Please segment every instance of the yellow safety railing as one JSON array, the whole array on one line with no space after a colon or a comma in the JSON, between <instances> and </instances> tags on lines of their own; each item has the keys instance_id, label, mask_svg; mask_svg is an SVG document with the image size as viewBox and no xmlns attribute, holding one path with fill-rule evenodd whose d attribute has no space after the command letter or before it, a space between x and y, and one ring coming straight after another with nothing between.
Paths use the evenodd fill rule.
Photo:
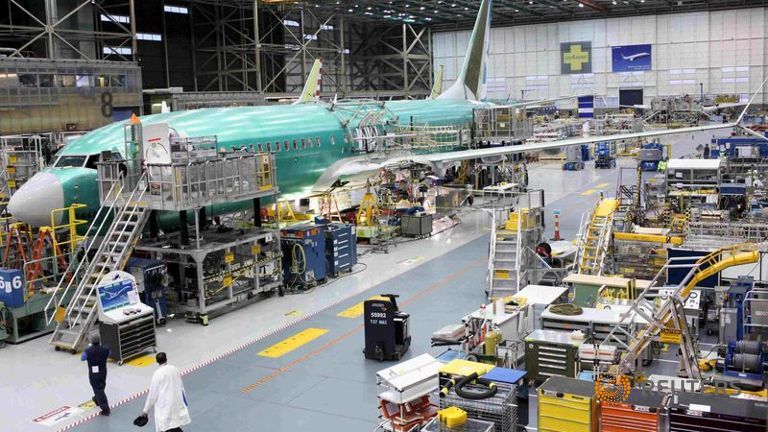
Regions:
<instances>
[{"instance_id":1,"label":"yellow safety railing","mask_svg":"<svg viewBox=\"0 0 768 432\"><path fill-rule=\"evenodd\" d=\"M76 203L67 207L55 209L51 211L51 224L49 228L52 230L52 234L54 254L62 246L68 246L71 251L86 237L77 234L77 228L82 225L88 224L88 220L77 219L76 215L76 211L87 207L86 205ZM60 230L66 231L68 235L66 240L60 241L56 233ZM62 215L62 223L57 225L56 221L58 215Z\"/></svg>"}]
</instances>

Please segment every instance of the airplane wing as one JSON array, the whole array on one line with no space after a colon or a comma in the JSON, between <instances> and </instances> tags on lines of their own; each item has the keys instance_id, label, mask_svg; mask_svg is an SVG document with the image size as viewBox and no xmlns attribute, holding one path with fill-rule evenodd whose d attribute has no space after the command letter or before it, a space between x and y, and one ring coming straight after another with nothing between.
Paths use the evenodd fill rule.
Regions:
<instances>
[{"instance_id":1,"label":"airplane wing","mask_svg":"<svg viewBox=\"0 0 768 432\"><path fill-rule=\"evenodd\" d=\"M314 190L322 191L327 189L339 178L348 178L374 172L382 169L411 164L419 164L432 167L438 173L442 172L453 163L468 160L491 158L528 152L547 150L600 142L656 137L674 134L680 134L723 129L736 127L739 123L727 123L693 127L601 136L577 137L554 141L509 146L426 154L411 154L381 158L363 156L341 160L334 164L321 178L315 186Z\"/></svg>"},{"instance_id":2,"label":"airplane wing","mask_svg":"<svg viewBox=\"0 0 768 432\"><path fill-rule=\"evenodd\" d=\"M670 129L611 135L583 137L577 137L554 141L525 144L514 146L486 148L425 155L426 159L433 163L443 163L514 154L552 149L556 149L579 145L610 141L616 141L656 137L675 134L680 134L723 129L736 127L738 123L729 123L674 129Z\"/></svg>"},{"instance_id":3,"label":"airplane wing","mask_svg":"<svg viewBox=\"0 0 768 432\"><path fill-rule=\"evenodd\" d=\"M715 112L719 110L724 109L742 107L747 105L747 102L740 102L738 103L725 103L719 104L712 106L704 107L701 109L705 112Z\"/></svg>"},{"instance_id":4,"label":"airplane wing","mask_svg":"<svg viewBox=\"0 0 768 432\"><path fill-rule=\"evenodd\" d=\"M571 96L566 96L548 99L537 100L531 101L519 102L505 105L514 108L534 107L547 105L559 101L564 100L575 99L582 96L590 96L588 95L573 95Z\"/></svg>"}]
</instances>

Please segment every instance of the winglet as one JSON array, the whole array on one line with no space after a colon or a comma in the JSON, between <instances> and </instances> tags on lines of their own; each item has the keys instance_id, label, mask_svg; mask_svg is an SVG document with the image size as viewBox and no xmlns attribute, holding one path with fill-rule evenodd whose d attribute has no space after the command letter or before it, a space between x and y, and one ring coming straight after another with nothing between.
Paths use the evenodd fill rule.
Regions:
<instances>
[{"instance_id":1,"label":"winglet","mask_svg":"<svg viewBox=\"0 0 768 432\"><path fill-rule=\"evenodd\" d=\"M294 104L294 105L317 101L319 99L321 88L322 75L321 73L322 63L320 59L316 59L310 72L300 97Z\"/></svg>"},{"instance_id":2,"label":"winglet","mask_svg":"<svg viewBox=\"0 0 768 432\"><path fill-rule=\"evenodd\" d=\"M430 99L437 99L442 92L443 82L444 69L444 65L440 65L436 72L435 71L434 82L433 87L431 92Z\"/></svg>"},{"instance_id":3,"label":"winglet","mask_svg":"<svg viewBox=\"0 0 768 432\"><path fill-rule=\"evenodd\" d=\"M438 99L469 100L480 100L485 97L490 38L492 13L492 0L482 0L474 28L470 38L469 44L462 69L456 82L441 95Z\"/></svg>"},{"instance_id":4,"label":"winglet","mask_svg":"<svg viewBox=\"0 0 768 432\"><path fill-rule=\"evenodd\" d=\"M767 77L762 83L758 89L754 93L751 97L744 109L738 118L736 122L736 125L740 125L743 120L743 119L754 100L760 92L761 92L768 81Z\"/></svg>"}]
</instances>

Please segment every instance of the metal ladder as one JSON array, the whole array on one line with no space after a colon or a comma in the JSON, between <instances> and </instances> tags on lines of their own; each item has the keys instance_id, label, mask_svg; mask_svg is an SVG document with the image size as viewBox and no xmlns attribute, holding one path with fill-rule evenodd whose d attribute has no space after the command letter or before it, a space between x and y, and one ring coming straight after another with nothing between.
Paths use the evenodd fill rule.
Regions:
<instances>
[{"instance_id":1,"label":"metal ladder","mask_svg":"<svg viewBox=\"0 0 768 432\"><path fill-rule=\"evenodd\" d=\"M98 296L97 287L102 277L111 271L123 269L139 238L150 212L142 201L146 191L146 173L137 183L137 185L122 202L113 198L98 212L104 211L101 218L97 216L89 229L85 252L75 269L62 278L46 310L46 318L49 323L55 320L57 324L49 342L57 349L63 349L73 352L77 351L95 323L98 316ZM111 224L90 261L86 258L95 247L95 237L102 229L110 216L113 216ZM124 186L120 182L115 184L107 197L122 197ZM68 298L67 294L74 289L66 307L62 306ZM47 312L54 309L54 301L56 313L49 317Z\"/></svg>"},{"instance_id":2,"label":"metal ladder","mask_svg":"<svg viewBox=\"0 0 768 432\"><path fill-rule=\"evenodd\" d=\"M487 281L488 285L488 299L496 298L500 295L516 293L519 289L520 279L520 268L521 242L522 214L517 214L517 231L501 230L497 229L496 214L492 212L492 222Z\"/></svg>"},{"instance_id":3,"label":"metal ladder","mask_svg":"<svg viewBox=\"0 0 768 432\"><path fill-rule=\"evenodd\" d=\"M614 199L602 199L588 217L582 217L582 227L580 231L579 240L578 272L584 274L591 274L602 275L604 272L605 260L608 254L612 236L614 215L617 208L618 201Z\"/></svg>"}]
</instances>

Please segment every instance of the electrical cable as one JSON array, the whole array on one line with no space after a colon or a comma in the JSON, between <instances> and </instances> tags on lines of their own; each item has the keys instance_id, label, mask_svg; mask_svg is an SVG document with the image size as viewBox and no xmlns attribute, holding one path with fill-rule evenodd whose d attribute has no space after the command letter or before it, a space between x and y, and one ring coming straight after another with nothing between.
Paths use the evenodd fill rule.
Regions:
<instances>
[{"instance_id":1,"label":"electrical cable","mask_svg":"<svg viewBox=\"0 0 768 432\"><path fill-rule=\"evenodd\" d=\"M583 314L583 309L579 306L574 304L568 303L563 303L559 304L555 304L550 307L550 311L555 314L569 316L574 316Z\"/></svg>"}]
</instances>

